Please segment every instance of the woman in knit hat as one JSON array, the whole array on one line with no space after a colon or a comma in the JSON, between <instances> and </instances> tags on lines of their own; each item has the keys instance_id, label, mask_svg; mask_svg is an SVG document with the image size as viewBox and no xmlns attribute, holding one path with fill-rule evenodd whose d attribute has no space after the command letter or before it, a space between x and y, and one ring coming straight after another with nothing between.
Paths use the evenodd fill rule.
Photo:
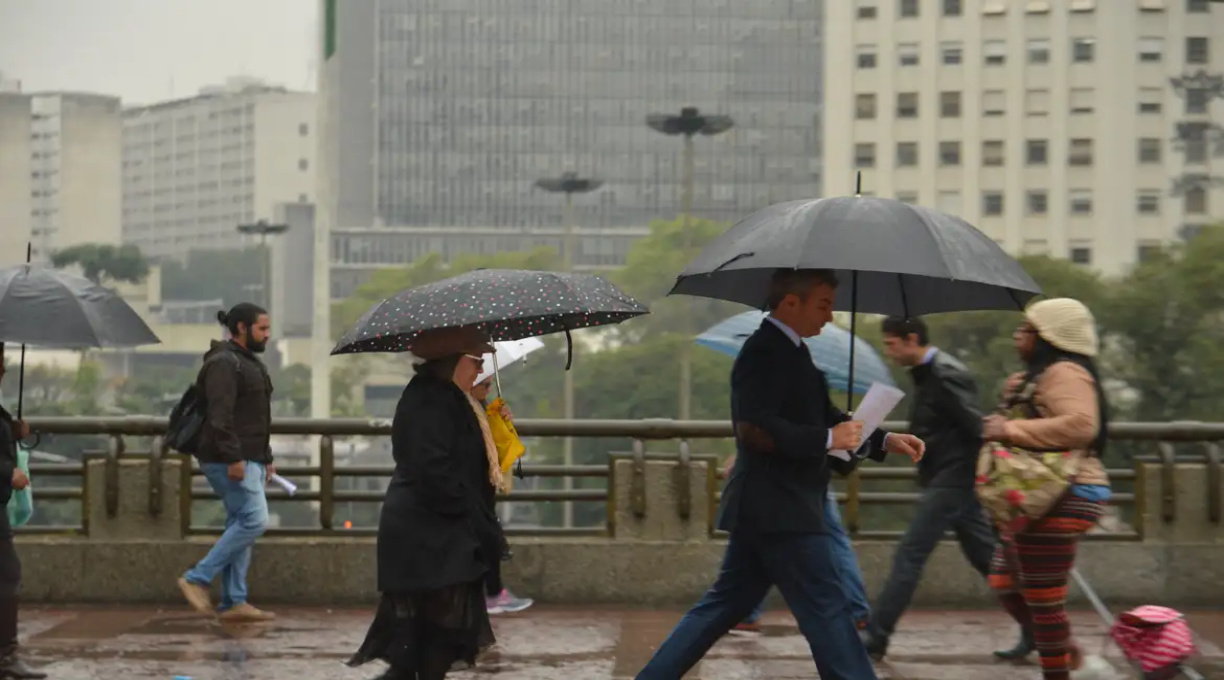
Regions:
<instances>
[{"instance_id":1,"label":"woman in knit hat","mask_svg":"<svg viewBox=\"0 0 1224 680\"><path fill-rule=\"evenodd\" d=\"M1110 496L1109 482L1100 458L1105 453L1108 406L1095 362L1099 345L1093 315L1080 301L1065 298L1043 300L1027 307L1024 320L1014 333L1015 348L1027 369L1009 379L1004 401L1026 408L1030 418L1010 421L999 415L987 416L983 423L983 439L1035 451L1068 451L1077 461L1070 491L1044 516L1003 541L996 553L989 580L1008 612L1021 624L1024 634L1016 649L995 653L1003 658L1022 658L1035 649L1039 652L1044 680L1067 680L1080 661L1064 607L1069 577L1080 538L1097 523Z\"/></svg>"},{"instance_id":2,"label":"woman in knit hat","mask_svg":"<svg viewBox=\"0 0 1224 680\"><path fill-rule=\"evenodd\" d=\"M381 509L377 541L377 583L381 596L376 616L360 649L348 662L352 667L379 658L391 665L381 680L439 680L453 667L473 664L478 653L495 642L485 603L486 574L497 573L504 543L501 527L492 511L493 496L503 482L497 453L483 409L469 393L483 365L483 354L493 351L486 338L468 329L448 329L428 332L412 342L411 351L420 362L398 403L392 426L392 453L396 465Z\"/></svg>"}]
</instances>

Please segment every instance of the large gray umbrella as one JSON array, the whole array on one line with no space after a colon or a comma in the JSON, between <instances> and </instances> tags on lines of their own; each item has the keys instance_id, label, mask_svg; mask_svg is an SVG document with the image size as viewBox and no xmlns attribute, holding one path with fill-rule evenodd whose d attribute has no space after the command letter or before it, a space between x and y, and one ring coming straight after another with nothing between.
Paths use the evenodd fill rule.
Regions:
<instances>
[{"instance_id":1,"label":"large gray umbrella","mask_svg":"<svg viewBox=\"0 0 1224 680\"><path fill-rule=\"evenodd\" d=\"M160 343L159 339L129 305L111 291L85 278L62 271L30 265L0 269L0 342L68 349L80 349L96 347L129 347Z\"/></svg>"},{"instance_id":2,"label":"large gray umbrella","mask_svg":"<svg viewBox=\"0 0 1224 680\"><path fill-rule=\"evenodd\" d=\"M161 343L157 337L131 307L111 291L85 278L62 271L25 264L0 270L0 343L22 344L18 414L22 416L23 406L25 346L32 345L65 349L82 349L96 347L129 347Z\"/></svg>"},{"instance_id":3,"label":"large gray umbrella","mask_svg":"<svg viewBox=\"0 0 1224 680\"><path fill-rule=\"evenodd\" d=\"M740 302L760 309L765 304L770 278L777 268L830 269L838 271L844 284L839 288L836 307L841 310L904 316L908 317L943 312L995 309L1020 309L1041 290L1037 283L994 241L963 220L938 211L889 199L860 197L839 197L785 202L762 209L741 221L705 248L679 277L670 294L684 294Z\"/></svg>"},{"instance_id":4,"label":"large gray umbrella","mask_svg":"<svg viewBox=\"0 0 1224 680\"><path fill-rule=\"evenodd\" d=\"M758 308L765 307L772 275L777 269L830 269L838 272L841 280L834 308L852 312L850 333L854 336L856 311L910 317L942 312L1022 308L1027 301L1041 292L1039 285L997 243L960 218L895 200L854 196L784 202L760 210L741 221L705 248L680 276L669 294L684 294L738 302ZM854 342L850 346L848 374L853 385Z\"/></svg>"}]
</instances>

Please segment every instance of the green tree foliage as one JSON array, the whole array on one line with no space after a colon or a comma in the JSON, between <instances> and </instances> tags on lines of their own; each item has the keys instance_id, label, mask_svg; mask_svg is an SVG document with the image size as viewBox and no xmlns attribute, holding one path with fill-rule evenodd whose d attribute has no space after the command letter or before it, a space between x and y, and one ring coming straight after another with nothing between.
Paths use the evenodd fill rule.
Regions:
<instances>
[{"instance_id":1,"label":"green tree foliage","mask_svg":"<svg viewBox=\"0 0 1224 680\"><path fill-rule=\"evenodd\" d=\"M259 289L263 284L264 249L260 246L244 249L218 250L193 250L189 252L184 263L169 259L162 264L162 297L167 300L183 301L220 299L225 309L244 301L259 300L262 294Z\"/></svg>"},{"instance_id":2,"label":"green tree foliage","mask_svg":"<svg viewBox=\"0 0 1224 680\"><path fill-rule=\"evenodd\" d=\"M118 246L87 243L60 250L52 256L52 264L57 268L63 268L75 265L80 267L85 277L97 284L105 280L116 282L141 283L148 274L148 264L137 246L129 244Z\"/></svg>"}]
</instances>

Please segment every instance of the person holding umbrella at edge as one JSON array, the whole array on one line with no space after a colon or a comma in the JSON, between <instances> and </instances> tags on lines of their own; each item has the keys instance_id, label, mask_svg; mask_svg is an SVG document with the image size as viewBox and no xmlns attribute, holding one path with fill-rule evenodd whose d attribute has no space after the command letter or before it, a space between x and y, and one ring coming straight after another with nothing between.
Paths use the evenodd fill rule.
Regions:
<instances>
[{"instance_id":1,"label":"person holding umbrella at edge","mask_svg":"<svg viewBox=\"0 0 1224 680\"><path fill-rule=\"evenodd\" d=\"M18 594L21 578L21 562L14 546L13 531L6 512L0 511L0 678L35 680L47 678L47 674L32 668L18 657ZM19 442L30 435L29 425L15 418L0 405L0 507L8 503L14 490L25 489L31 482L17 465L17 447ZM4 356L4 344L0 342L0 383L5 375Z\"/></svg>"}]
</instances>

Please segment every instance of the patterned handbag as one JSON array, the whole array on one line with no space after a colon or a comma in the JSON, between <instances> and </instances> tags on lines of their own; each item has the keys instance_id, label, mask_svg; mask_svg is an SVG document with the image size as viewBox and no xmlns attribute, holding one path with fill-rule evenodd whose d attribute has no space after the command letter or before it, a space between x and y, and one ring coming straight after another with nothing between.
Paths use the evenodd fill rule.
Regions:
<instances>
[{"instance_id":1,"label":"patterned handbag","mask_svg":"<svg viewBox=\"0 0 1224 680\"><path fill-rule=\"evenodd\" d=\"M1066 494L1074 481L1079 459L1071 455L1071 451L1035 451L988 441L983 446L979 454L976 470L976 492L979 499L1003 534L1007 535L1024 530L1031 522L1045 516ZM1035 380L1031 380L1020 388L1015 395L1001 403L997 412L1013 419L1030 419L1041 417L1034 404Z\"/></svg>"}]
</instances>

